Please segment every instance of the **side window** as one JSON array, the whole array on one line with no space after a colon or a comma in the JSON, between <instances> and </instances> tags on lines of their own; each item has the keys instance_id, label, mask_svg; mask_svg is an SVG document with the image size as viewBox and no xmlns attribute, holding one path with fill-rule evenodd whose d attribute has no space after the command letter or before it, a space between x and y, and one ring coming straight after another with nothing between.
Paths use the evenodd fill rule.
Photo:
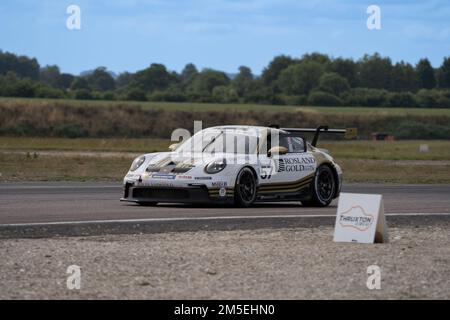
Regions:
<instances>
[{"instance_id":1,"label":"side window","mask_svg":"<svg viewBox=\"0 0 450 320\"><path fill-rule=\"evenodd\" d=\"M291 140L290 137L286 136L280 136L279 142L279 146L282 147L284 147L288 149L288 152L291 152L292 148L291 144Z\"/></svg>"},{"instance_id":2,"label":"side window","mask_svg":"<svg viewBox=\"0 0 450 320\"><path fill-rule=\"evenodd\" d=\"M298 136L290 135L292 134L286 135L284 134L279 136L279 138L278 145L284 147L288 149L288 153L300 153L305 151L305 143L303 138ZM271 138L268 134L267 143L268 150L273 147L276 146L274 142L270 140L272 139Z\"/></svg>"},{"instance_id":3,"label":"side window","mask_svg":"<svg viewBox=\"0 0 450 320\"><path fill-rule=\"evenodd\" d=\"M302 138L289 135L290 136L284 136L280 137L280 146L286 147L287 148L289 153L299 153L304 152L304 141Z\"/></svg>"},{"instance_id":4,"label":"side window","mask_svg":"<svg viewBox=\"0 0 450 320\"><path fill-rule=\"evenodd\" d=\"M302 138L298 137L291 137L292 141L291 147L292 145L292 151L290 150L288 151L297 153L304 152L304 141Z\"/></svg>"}]
</instances>

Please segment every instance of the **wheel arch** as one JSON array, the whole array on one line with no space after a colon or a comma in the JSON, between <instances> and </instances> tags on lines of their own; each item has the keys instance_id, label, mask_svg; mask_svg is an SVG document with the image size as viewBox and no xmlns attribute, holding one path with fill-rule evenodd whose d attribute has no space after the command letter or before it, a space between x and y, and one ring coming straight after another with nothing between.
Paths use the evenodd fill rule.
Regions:
<instances>
[{"instance_id":1,"label":"wheel arch","mask_svg":"<svg viewBox=\"0 0 450 320\"><path fill-rule=\"evenodd\" d=\"M239 172L245 168L247 168L251 170L254 176L256 181L256 185L259 186L259 184L260 180L255 168L250 165L242 165L244 166L240 167L236 174L235 181L235 185L237 181L237 177L239 173Z\"/></svg>"},{"instance_id":2,"label":"wheel arch","mask_svg":"<svg viewBox=\"0 0 450 320\"><path fill-rule=\"evenodd\" d=\"M234 202L236 206L243 207L248 207L252 205L256 200L259 186L259 181L257 173L256 175L256 171L252 166L246 165L241 166L236 174L234 190L235 188L234 198ZM238 180L241 172L245 170L248 174L249 170L252 176L253 174L254 182L254 193L251 199L242 199L242 196L237 188L238 184Z\"/></svg>"},{"instance_id":3,"label":"wheel arch","mask_svg":"<svg viewBox=\"0 0 450 320\"><path fill-rule=\"evenodd\" d=\"M333 199L336 198L339 193L339 176L335 167L333 163L328 161L321 163L317 168L321 166L322 165L328 166L331 170L336 183L336 188L333 197Z\"/></svg>"}]
</instances>

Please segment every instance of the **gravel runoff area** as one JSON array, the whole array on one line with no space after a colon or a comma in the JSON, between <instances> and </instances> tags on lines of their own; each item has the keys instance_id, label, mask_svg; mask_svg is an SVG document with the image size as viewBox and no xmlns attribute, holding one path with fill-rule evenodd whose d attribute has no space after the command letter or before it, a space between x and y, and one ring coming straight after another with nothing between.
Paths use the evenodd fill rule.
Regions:
<instances>
[{"instance_id":1,"label":"gravel runoff area","mask_svg":"<svg viewBox=\"0 0 450 320\"><path fill-rule=\"evenodd\" d=\"M323 227L288 229L268 229L233 231L209 231L150 234L41 239L0 239L0 299L222 299L446 299L450 299L450 226L447 219L442 225L424 226L406 226L390 228L390 243L370 245L332 242L333 227ZM68 275L66 271L69 265L81 266L81 290L68 290L66 284ZM367 269L369 265L378 265L381 269L381 289L369 290L366 285L368 276Z\"/></svg>"}]
</instances>

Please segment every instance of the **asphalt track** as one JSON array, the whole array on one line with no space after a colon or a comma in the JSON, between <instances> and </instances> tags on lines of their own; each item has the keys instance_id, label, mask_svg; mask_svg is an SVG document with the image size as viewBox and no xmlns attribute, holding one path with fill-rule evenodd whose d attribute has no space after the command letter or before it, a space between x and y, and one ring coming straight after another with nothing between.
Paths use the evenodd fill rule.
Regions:
<instances>
[{"instance_id":1,"label":"asphalt track","mask_svg":"<svg viewBox=\"0 0 450 320\"><path fill-rule=\"evenodd\" d=\"M51 183L0 183L0 225L14 224L47 223L94 221L115 221L139 219L194 219L212 218L223 219L235 217L244 217L255 218L259 217L314 216L335 216L337 202L335 200L329 208L311 208L303 207L298 203L277 203L257 204L251 208L238 208L219 206L209 206L170 204L163 204L156 207L143 207L134 204L119 202L122 191L122 185L115 183L80 183L55 182ZM415 214L450 213L450 185L349 184L343 186L343 192L382 194L384 200L385 212L393 214Z\"/></svg>"}]
</instances>

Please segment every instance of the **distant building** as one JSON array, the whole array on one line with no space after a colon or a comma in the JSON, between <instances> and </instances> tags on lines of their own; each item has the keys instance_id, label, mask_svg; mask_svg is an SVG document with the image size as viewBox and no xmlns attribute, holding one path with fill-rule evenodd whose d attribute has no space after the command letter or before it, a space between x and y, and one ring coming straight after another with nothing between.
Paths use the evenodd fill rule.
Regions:
<instances>
[{"instance_id":1,"label":"distant building","mask_svg":"<svg viewBox=\"0 0 450 320\"><path fill-rule=\"evenodd\" d=\"M384 133L376 132L371 134L372 138L372 140L377 141L393 141L395 140L394 136L387 134L389 133Z\"/></svg>"}]
</instances>

